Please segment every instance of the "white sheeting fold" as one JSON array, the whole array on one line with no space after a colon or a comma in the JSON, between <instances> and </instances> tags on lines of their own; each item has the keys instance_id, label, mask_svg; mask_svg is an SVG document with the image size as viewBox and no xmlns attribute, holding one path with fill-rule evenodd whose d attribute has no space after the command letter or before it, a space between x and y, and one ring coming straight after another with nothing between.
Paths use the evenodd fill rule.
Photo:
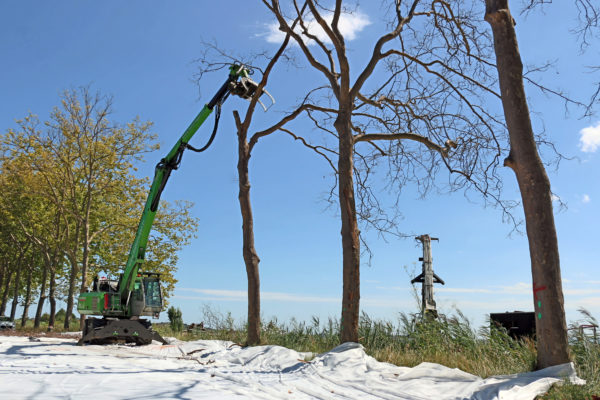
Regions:
<instances>
[{"instance_id":1,"label":"white sheeting fold","mask_svg":"<svg viewBox=\"0 0 600 400\"><path fill-rule=\"evenodd\" d=\"M81 399L100 398L123 399L331 399L395 399L418 400L442 399L513 400L531 400L548 390L550 386L566 379L576 384L585 384L576 375L573 364L564 364L529 373L492 377L484 379L462 371L430 363L423 363L413 368L401 367L377 361L365 353L362 345L345 343L326 353L317 356L309 362L304 362L305 354L277 346L263 346L242 348L230 342L216 341L173 342L166 346L155 344L140 347L120 346L76 346L73 339L42 339L38 342L33 342L24 337L0 337L0 398L13 399Z\"/></svg>"}]
</instances>

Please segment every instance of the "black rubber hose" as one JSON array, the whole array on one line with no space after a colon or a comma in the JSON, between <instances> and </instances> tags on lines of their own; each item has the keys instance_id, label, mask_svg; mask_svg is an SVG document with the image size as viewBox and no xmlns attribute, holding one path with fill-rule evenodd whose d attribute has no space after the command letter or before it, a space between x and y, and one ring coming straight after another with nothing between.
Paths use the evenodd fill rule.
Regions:
<instances>
[{"instance_id":1,"label":"black rubber hose","mask_svg":"<svg viewBox=\"0 0 600 400\"><path fill-rule=\"evenodd\" d=\"M209 148L216 136L217 130L221 112L221 104L217 103L215 107L216 107L215 114L215 121L213 130L211 135L208 141L203 147L199 149L194 147L189 144L186 144L186 149L189 149L195 152L202 152Z\"/></svg>"}]
</instances>

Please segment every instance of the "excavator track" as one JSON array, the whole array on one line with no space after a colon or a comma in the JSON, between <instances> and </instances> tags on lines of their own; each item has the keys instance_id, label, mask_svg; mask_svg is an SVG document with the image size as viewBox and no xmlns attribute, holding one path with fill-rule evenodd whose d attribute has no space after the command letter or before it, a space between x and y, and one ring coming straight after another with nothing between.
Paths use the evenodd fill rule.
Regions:
<instances>
[{"instance_id":1,"label":"excavator track","mask_svg":"<svg viewBox=\"0 0 600 400\"><path fill-rule=\"evenodd\" d=\"M128 319L86 318L84 327L81 338L77 345L90 344L100 344L134 343L137 345L145 345L149 344L154 340L167 344L166 340L156 332L151 329L151 325L149 321L144 319Z\"/></svg>"}]
</instances>

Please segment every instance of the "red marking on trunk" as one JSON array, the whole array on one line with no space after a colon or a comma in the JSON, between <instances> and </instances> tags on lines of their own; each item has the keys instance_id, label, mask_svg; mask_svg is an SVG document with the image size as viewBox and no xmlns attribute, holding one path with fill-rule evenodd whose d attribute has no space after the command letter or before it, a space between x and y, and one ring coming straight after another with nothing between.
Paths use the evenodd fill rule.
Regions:
<instances>
[{"instance_id":1,"label":"red marking on trunk","mask_svg":"<svg viewBox=\"0 0 600 400\"><path fill-rule=\"evenodd\" d=\"M536 287L535 281L533 284L533 291L534 297L536 300L538 299L537 294L537 292L542 291L548 288L546 287L548 286L544 286Z\"/></svg>"}]
</instances>

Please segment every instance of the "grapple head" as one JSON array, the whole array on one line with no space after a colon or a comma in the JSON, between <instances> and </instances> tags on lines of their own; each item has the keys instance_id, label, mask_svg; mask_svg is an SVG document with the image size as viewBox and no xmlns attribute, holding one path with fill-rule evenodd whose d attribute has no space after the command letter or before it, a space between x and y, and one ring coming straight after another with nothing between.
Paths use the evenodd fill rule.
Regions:
<instances>
[{"instance_id":1,"label":"grapple head","mask_svg":"<svg viewBox=\"0 0 600 400\"><path fill-rule=\"evenodd\" d=\"M229 89L230 94L240 97L250 101L258 89L259 84L250 78L250 70L243 66L232 66L231 71L236 71L236 75L241 79L230 82ZM266 94L269 98L271 102L269 107L273 105L275 101L272 95L267 90L263 88L259 97L261 97ZM268 108L259 99L258 101L266 112Z\"/></svg>"}]
</instances>

